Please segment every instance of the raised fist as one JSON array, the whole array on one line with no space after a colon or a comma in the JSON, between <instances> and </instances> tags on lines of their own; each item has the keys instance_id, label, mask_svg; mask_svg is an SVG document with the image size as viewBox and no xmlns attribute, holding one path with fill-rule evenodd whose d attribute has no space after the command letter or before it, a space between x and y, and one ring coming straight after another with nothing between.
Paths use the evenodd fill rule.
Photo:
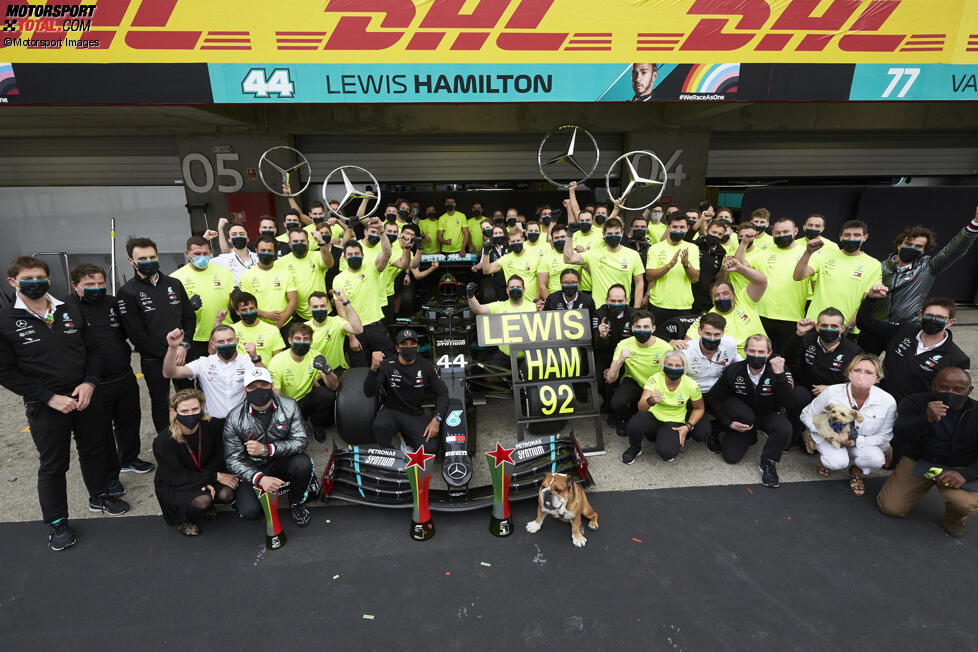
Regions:
<instances>
[{"instance_id":1,"label":"raised fist","mask_svg":"<svg viewBox=\"0 0 978 652\"><path fill-rule=\"evenodd\" d=\"M810 331L815 327L815 323L812 319L804 318L796 323L796 335L801 336Z\"/></svg>"},{"instance_id":2,"label":"raised fist","mask_svg":"<svg viewBox=\"0 0 978 652\"><path fill-rule=\"evenodd\" d=\"M177 347L181 345L184 338L184 334L183 330L179 329L175 329L166 334L166 340L167 344L171 347Z\"/></svg>"},{"instance_id":3,"label":"raised fist","mask_svg":"<svg viewBox=\"0 0 978 652\"><path fill-rule=\"evenodd\" d=\"M821 237L817 237L808 241L806 245L806 249L809 253L813 253L819 250L824 246L824 242Z\"/></svg>"},{"instance_id":4,"label":"raised fist","mask_svg":"<svg viewBox=\"0 0 978 652\"><path fill-rule=\"evenodd\" d=\"M314 358L313 363L313 367L318 370L325 374L329 374L332 370L325 357L321 353Z\"/></svg>"},{"instance_id":5,"label":"raised fist","mask_svg":"<svg viewBox=\"0 0 978 652\"><path fill-rule=\"evenodd\" d=\"M477 283L471 282L466 285L465 289L466 293L466 297L470 299L475 297L478 287Z\"/></svg>"}]
</instances>

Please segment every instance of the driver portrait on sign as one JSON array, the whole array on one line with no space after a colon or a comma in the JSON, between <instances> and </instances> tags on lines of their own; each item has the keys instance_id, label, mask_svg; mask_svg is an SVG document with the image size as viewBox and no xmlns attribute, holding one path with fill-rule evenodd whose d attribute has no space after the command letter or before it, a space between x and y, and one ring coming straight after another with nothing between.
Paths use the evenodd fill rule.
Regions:
<instances>
[{"instance_id":1,"label":"driver portrait on sign","mask_svg":"<svg viewBox=\"0 0 978 652\"><path fill-rule=\"evenodd\" d=\"M412 330L404 329L396 334L397 356L385 358L381 351L373 352L371 367L364 381L364 392L367 397L380 396L380 404L373 426L375 440L380 446L396 448L395 441L398 432L402 435L408 448L413 451L424 445L426 453L435 453L438 447L437 436L448 409L449 401L448 388L431 362L427 358L418 357L419 335ZM431 419L427 420L422 407L424 394L435 394L435 410Z\"/></svg>"}]
</instances>

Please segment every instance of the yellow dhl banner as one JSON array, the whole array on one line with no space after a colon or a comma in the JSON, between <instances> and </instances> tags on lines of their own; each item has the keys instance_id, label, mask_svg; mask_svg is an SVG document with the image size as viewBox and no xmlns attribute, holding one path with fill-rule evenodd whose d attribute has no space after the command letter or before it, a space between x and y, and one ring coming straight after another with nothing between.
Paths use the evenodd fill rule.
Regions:
<instances>
[{"instance_id":1,"label":"yellow dhl banner","mask_svg":"<svg viewBox=\"0 0 978 652\"><path fill-rule=\"evenodd\" d=\"M242 63L537 63L608 63L621 61L780 63L978 63L978 0L307 0L50 0L46 2L0 0L0 17L3 21L1 60L16 63L148 63L173 62Z\"/></svg>"}]
</instances>

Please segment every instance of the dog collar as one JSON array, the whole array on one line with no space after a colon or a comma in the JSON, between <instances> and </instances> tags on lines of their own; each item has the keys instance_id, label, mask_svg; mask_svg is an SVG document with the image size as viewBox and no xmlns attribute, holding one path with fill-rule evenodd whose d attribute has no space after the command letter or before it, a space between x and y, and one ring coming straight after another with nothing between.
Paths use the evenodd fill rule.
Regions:
<instances>
[{"instance_id":1,"label":"dog collar","mask_svg":"<svg viewBox=\"0 0 978 652\"><path fill-rule=\"evenodd\" d=\"M841 433L845 425L846 424L834 423L830 423L830 425L834 432L839 433Z\"/></svg>"}]
</instances>

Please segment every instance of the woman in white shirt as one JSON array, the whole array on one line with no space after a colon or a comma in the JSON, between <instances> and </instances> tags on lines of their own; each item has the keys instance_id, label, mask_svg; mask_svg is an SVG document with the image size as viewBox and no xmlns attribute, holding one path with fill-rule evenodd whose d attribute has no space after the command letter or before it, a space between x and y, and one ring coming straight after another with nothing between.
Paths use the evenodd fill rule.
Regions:
<instances>
[{"instance_id":1,"label":"woman in white shirt","mask_svg":"<svg viewBox=\"0 0 978 652\"><path fill-rule=\"evenodd\" d=\"M831 471L843 469L850 465L850 487L853 493L861 497L865 492L862 476L884 467L886 452L893 437L893 427L897 410L896 401L891 395L875 385L883 378L882 364L876 355L862 353L855 356L847 369L848 382L829 386L814 399L801 413L801 421L809 430L820 455L817 471L820 476L827 478ZM863 418L862 423L854 424L855 438L846 440L841 448L836 448L818 434L813 423L813 417L823 411L829 403L848 406L859 411Z\"/></svg>"}]
</instances>

